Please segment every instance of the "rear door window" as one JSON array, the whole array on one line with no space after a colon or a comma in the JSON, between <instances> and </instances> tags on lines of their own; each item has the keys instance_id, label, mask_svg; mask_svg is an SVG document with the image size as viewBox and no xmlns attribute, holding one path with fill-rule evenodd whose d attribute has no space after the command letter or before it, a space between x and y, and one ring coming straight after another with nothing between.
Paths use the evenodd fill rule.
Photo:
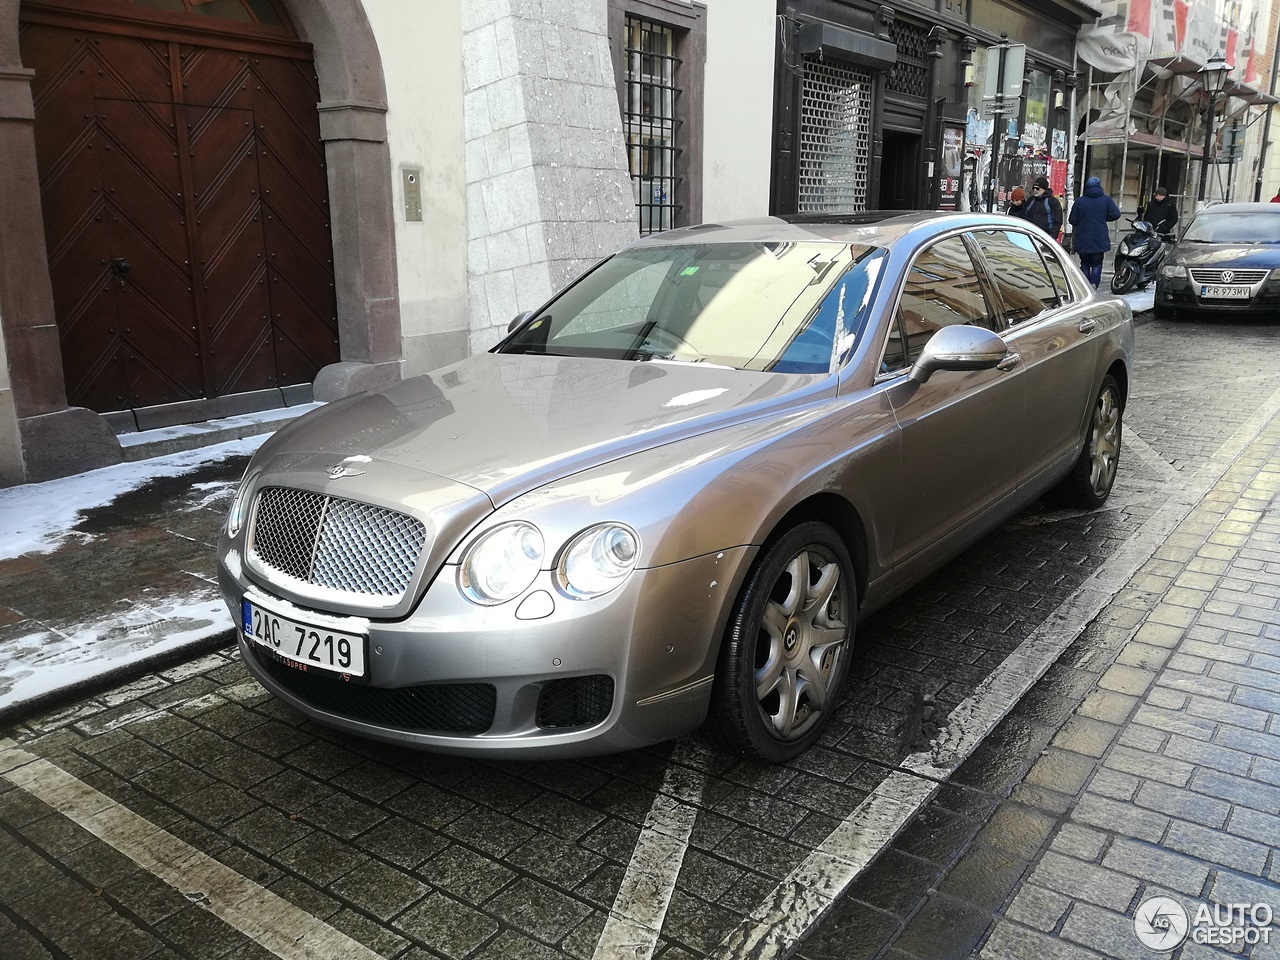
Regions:
<instances>
[{"instance_id":1,"label":"rear door window","mask_svg":"<svg viewBox=\"0 0 1280 960\"><path fill-rule=\"evenodd\" d=\"M939 241L919 254L909 270L901 293L896 317L889 334L881 370L887 373L911 366L919 356L925 344L942 327L955 324L970 324L994 329L993 314L966 244L959 235Z\"/></svg>"},{"instance_id":2,"label":"rear door window","mask_svg":"<svg viewBox=\"0 0 1280 960\"><path fill-rule=\"evenodd\" d=\"M1077 297L1068 279L1067 272L1059 255L1060 248L1055 249L1056 245L1036 237L1037 246L1048 268L1055 287L1059 295L1060 302L1065 304L1074 301Z\"/></svg>"},{"instance_id":3,"label":"rear door window","mask_svg":"<svg viewBox=\"0 0 1280 960\"><path fill-rule=\"evenodd\" d=\"M1010 326L1025 322L1061 305L1058 292L1033 238L1029 234L1005 230L977 231L973 234L1000 300L1005 320Z\"/></svg>"}]
</instances>

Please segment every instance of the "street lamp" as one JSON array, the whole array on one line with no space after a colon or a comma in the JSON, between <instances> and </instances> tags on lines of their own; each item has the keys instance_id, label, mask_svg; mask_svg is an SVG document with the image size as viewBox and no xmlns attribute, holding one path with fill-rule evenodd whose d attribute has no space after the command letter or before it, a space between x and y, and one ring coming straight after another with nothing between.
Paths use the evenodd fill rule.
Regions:
<instances>
[{"instance_id":1,"label":"street lamp","mask_svg":"<svg viewBox=\"0 0 1280 960\"><path fill-rule=\"evenodd\" d=\"M1198 72L1201 84L1207 96L1206 119L1205 127L1206 131L1197 198L1198 202L1204 202L1207 186L1207 178L1213 139L1213 126L1216 100L1224 89L1231 67L1222 56L1215 54Z\"/></svg>"}]
</instances>

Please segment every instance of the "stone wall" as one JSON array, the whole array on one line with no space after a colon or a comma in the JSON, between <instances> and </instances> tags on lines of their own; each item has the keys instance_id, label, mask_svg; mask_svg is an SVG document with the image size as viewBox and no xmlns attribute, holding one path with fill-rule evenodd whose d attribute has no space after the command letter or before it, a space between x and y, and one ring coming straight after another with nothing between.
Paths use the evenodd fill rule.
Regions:
<instances>
[{"instance_id":1,"label":"stone wall","mask_svg":"<svg viewBox=\"0 0 1280 960\"><path fill-rule=\"evenodd\" d=\"M479 0L463 4L464 105L467 181L468 275L471 351L485 351L501 338L510 319L522 310L534 309L589 265L638 235L607 37L606 0Z\"/></svg>"}]
</instances>

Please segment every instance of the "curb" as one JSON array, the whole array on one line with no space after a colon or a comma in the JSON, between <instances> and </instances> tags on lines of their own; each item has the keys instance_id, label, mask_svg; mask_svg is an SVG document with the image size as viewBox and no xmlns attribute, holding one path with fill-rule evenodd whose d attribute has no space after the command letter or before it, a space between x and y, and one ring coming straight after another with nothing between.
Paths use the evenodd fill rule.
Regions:
<instances>
[{"instance_id":1,"label":"curb","mask_svg":"<svg viewBox=\"0 0 1280 960\"><path fill-rule=\"evenodd\" d=\"M109 668L100 673L12 704L0 706L0 725L8 725L20 722L35 714L61 706L71 700L94 695L135 680L148 673L191 660L197 655L235 644L237 637L236 627L231 627L191 641L179 647L156 654L143 656L137 660Z\"/></svg>"}]
</instances>

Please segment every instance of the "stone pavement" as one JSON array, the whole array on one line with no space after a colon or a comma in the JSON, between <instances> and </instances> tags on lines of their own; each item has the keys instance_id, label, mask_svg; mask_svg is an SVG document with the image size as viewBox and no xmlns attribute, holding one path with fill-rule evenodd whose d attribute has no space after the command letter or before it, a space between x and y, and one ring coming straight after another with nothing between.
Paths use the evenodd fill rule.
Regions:
<instances>
[{"instance_id":1,"label":"stone pavement","mask_svg":"<svg viewBox=\"0 0 1280 960\"><path fill-rule=\"evenodd\" d=\"M1130 400L1147 437L1163 447L1170 495L1144 526L1147 549L1114 597L940 790L937 796L864 875L796 955L807 960L991 958L1129 958L1280 957L1280 892L1280 603L1280 378L1235 366L1225 356L1221 382L1210 389L1187 378L1183 364L1165 359ZM1215 433L1188 429L1177 443L1164 442L1155 427L1162 419L1210 422L1214 402L1223 412ZM1243 423L1244 407L1220 401L1249 384L1263 387L1263 401ZM1260 922L1195 923L1202 906L1227 921L1226 907L1241 904ZM1212 336L1209 325L1160 324L1139 335ZM1149 915L1157 897L1172 898L1173 931L1162 942L1163 926ZM1156 459L1146 442L1126 432L1129 463ZM1276 338L1269 328L1256 344L1267 357ZM1138 925L1161 947L1149 950L1137 936Z\"/></svg>"},{"instance_id":2,"label":"stone pavement","mask_svg":"<svg viewBox=\"0 0 1280 960\"><path fill-rule=\"evenodd\" d=\"M1247 904L1251 918L1243 923L1238 913L1221 926L1253 960L1280 957L1280 927L1269 923L1272 912L1280 913L1280 662L1280 416L1274 416L1142 568L1117 603L1134 615L1119 656L1013 793L1039 794L1039 807L1066 808L1031 869L980 949L986 958L1141 956L1135 926L1142 927L1162 952L1182 945L1179 958L1223 956L1207 939L1224 946L1218 925L1193 922L1201 906ZM1189 915L1167 928L1139 910L1153 897L1170 897Z\"/></svg>"}]
</instances>

